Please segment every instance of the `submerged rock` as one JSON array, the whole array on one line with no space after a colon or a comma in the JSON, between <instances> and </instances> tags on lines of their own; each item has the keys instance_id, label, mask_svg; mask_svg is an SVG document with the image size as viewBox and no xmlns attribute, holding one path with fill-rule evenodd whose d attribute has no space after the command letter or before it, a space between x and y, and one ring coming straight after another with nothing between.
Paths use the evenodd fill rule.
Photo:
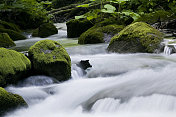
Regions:
<instances>
[{"instance_id":1,"label":"submerged rock","mask_svg":"<svg viewBox=\"0 0 176 117\"><path fill-rule=\"evenodd\" d=\"M16 45L13 41L9 36L7 33L0 33L0 47L11 47Z\"/></svg>"},{"instance_id":2,"label":"submerged rock","mask_svg":"<svg viewBox=\"0 0 176 117\"><path fill-rule=\"evenodd\" d=\"M24 99L20 96L16 94L13 94L8 92L4 89L0 87L0 116L6 112L10 111L19 107L27 107L27 104Z\"/></svg>"},{"instance_id":3,"label":"submerged rock","mask_svg":"<svg viewBox=\"0 0 176 117\"><path fill-rule=\"evenodd\" d=\"M87 70L85 69L89 68L93 66L89 63L89 60L82 60L76 65L78 66L84 70Z\"/></svg>"},{"instance_id":4,"label":"submerged rock","mask_svg":"<svg viewBox=\"0 0 176 117\"><path fill-rule=\"evenodd\" d=\"M106 37L110 36L110 37L114 36L114 35L119 33L124 27L125 26L120 25L112 24L114 25L109 25L101 27L99 27L95 26L91 28L85 32L79 37L78 42L80 44L93 44L98 43L109 42L110 40L111 39Z\"/></svg>"},{"instance_id":5,"label":"submerged rock","mask_svg":"<svg viewBox=\"0 0 176 117\"><path fill-rule=\"evenodd\" d=\"M37 37L39 37L44 38L58 33L58 32L57 28L52 24L50 23L47 23L40 25L39 28L35 29L33 32L32 36Z\"/></svg>"},{"instance_id":6,"label":"submerged rock","mask_svg":"<svg viewBox=\"0 0 176 117\"><path fill-rule=\"evenodd\" d=\"M38 42L29 49L29 57L31 60L33 68L33 70L35 73L36 74L40 74L50 76L55 78L60 81L64 81L69 79L71 75L71 61L69 56L65 49L56 41L50 40L43 40Z\"/></svg>"},{"instance_id":7,"label":"submerged rock","mask_svg":"<svg viewBox=\"0 0 176 117\"><path fill-rule=\"evenodd\" d=\"M129 25L122 30L119 34L120 35L116 35L112 38L110 43L108 47L108 51L112 52L127 53L145 52L152 53L156 51L156 50L159 46L163 38L163 34L156 29L155 29L151 26L146 23L142 22L137 22L130 25Z\"/></svg>"},{"instance_id":8,"label":"submerged rock","mask_svg":"<svg viewBox=\"0 0 176 117\"><path fill-rule=\"evenodd\" d=\"M31 63L29 59L21 53L17 52L13 50L9 50L4 48L0 48L0 85L1 87L7 85L7 84L16 83L26 75L28 70L30 70L31 66Z\"/></svg>"},{"instance_id":9,"label":"submerged rock","mask_svg":"<svg viewBox=\"0 0 176 117\"><path fill-rule=\"evenodd\" d=\"M87 20L81 20L74 19L70 20L70 21L66 23L67 27L67 36L68 38L72 38L79 37L82 33L86 31L94 25L89 21Z\"/></svg>"}]
</instances>

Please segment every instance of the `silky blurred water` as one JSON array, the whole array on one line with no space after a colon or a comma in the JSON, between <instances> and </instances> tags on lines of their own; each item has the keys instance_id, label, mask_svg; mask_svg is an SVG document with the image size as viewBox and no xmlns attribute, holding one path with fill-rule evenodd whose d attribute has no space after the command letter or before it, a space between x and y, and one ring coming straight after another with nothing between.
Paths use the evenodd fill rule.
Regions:
<instances>
[{"instance_id":1,"label":"silky blurred water","mask_svg":"<svg viewBox=\"0 0 176 117\"><path fill-rule=\"evenodd\" d=\"M6 88L9 91L21 95L25 99L29 106L28 108L22 108L18 109L13 112L9 112L4 116L9 117L78 117L147 117L176 117L176 78L175 74L176 68L176 55L154 54L139 53L133 54L129 54L107 53L106 50L108 44L96 44L94 45L82 45L70 47L65 47L70 56L72 61L72 75L70 80L60 83L53 78L42 76L32 76L21 82L15 86L10 86ZM88 60L93 67L84 71L77 65L80 60ZM66 38L63 36L61 37L55 36L49 38L55 40L55 39ZM15 43L21 43L22 46L23 44L22 40Z\"/></svg>"}]
</instances>

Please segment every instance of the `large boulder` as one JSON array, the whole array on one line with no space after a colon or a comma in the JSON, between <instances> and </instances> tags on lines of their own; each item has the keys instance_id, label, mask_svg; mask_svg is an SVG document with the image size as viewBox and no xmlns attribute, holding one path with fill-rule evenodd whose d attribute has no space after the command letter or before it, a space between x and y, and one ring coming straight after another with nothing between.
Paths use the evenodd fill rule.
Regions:
<instances>
[{"instance_id":1,"label":"large boulder","mask_svg":"<svg viewBox=\"0 0 176 117\"><path fill-rule=\"evenodd\" d=\"M53 77L60 81L64 81L69 79L71 75L71 60L68 54L64 48L56 41L50 40L43 40L38 42L29 49L29 57L31 60L33 68L33 70L35 73L36 74L42 74Z\"/></svg>"},{"instance_id":2,"label":"large boulder","mask_svg":"<svg viewBox=\"0 0 176 117\"><path fill-rule=\"evenodd\" d=\"M110 43L108 47L108 51L122 53L130 53L143 52L152 53L156 51L160 44L163 38L163 34L156 29L155 29L151 26L146 23L142 22L137 22L130 25L129 25L123 29L120 33L112 38Z\"/></svg>"},{"instance_id":3,"label":"large boulder","mask_svg":"<svg viewBox=\"0 0 176 117\"><path fill-rule=\"evenodd\" d=\"M58 33L58 29L56 28L57 27L50 23L45 23L41 25L36 29L34 30L32 36L37 37L39 37L44 38Z\"/></svg>"},{"instance_id":4,"label":"large boulder","mask_svg":"<svg viewBox=\"0 0 176 117\"><path fill-rule=\"evenodd\" d=\"M7 33L0 33L0 47L11 47L16 45L13 41L9 36Z\"/></svg>"},{"instance_id":5,"label":"large boulder","mask_svg":"<svg viewBox=\"0 0 176 117\"><path fill-rule=\"evenodd\" d=\"M4 48L0 48L0 85L1 87L6 85L8 84L15 83L26 76L28 69L29 71L31 67L31 63L29 59L21 53L17 52L13 50L9 50Z\"/></svg>"},{"instance_id":6,"label":"large boulder","mask_svg":"<svg viewBox=\"0 0 176 117\"><path fill-rule=\"evenodd\" d=\"M89 29L85 32L82 34L81 35L78 40L78 43L81 44L94 44L98 43L109 42L112 36L114 36L114 35L119 33L124 27L125 26L113 24L111 25L110 25L99 27L95 26Z\"/></svg>"},{"instance_id":7,"label":"large boulder","mask_svg":"<svg viewBox=\"0 0 176 117\"><path fill-rule=\"evenodd\" d=\"M15 31L10 29L7 29L0 27L0 33L8 33L8 34L13 41L19 40L23 40L27 38L26 37L18 32Z\"/></svg>"},{"instance_id":8,"label":"large boulder","mask_svg":"<svg viewBox=\"0 0 176 117\"><path fill-rule=\"evenodd\" d=\"M86 31L94 25L89 21L87 20L81 20L74 19L70 20L70 21L66 23L67 27L67 36L68 38L72 38L79 37L82 33Z\"/></svg>"},{"instance_id":9,"label":"large boulder","mask_svg":"<svg viewBox=\"0 0 176 117\"><path fill-rule=\"evenodd\" d=\"M20 96L16 94L13 94L8 92L4 89L0 87L0 116L2 116L5 112L15 109L19 107L27 107L27 104L24 99Z\"/></svg>"}]
</instances>

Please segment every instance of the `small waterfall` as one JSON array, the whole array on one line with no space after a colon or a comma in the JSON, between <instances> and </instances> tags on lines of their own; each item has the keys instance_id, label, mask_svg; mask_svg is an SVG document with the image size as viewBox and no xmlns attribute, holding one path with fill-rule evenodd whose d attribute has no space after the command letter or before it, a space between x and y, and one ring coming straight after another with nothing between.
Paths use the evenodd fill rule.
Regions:
<instances>
[{"instance_id":1,"label":"small waterfall","mask_svg":"<svg viewBox=\"0 0 176 117\"><path fill-rule=\"evenodd\" d=\"M164 54L169 55L172 53L172 48L167 46L167 44L164 48Z\"/></svg>"},{"instance_id":2,"label":"small waterfall","mask_svg":"<svg viewBox=\"0 0 176 117\"><path fill-rule=\"evenodd\" d=\"M82 69L75 64L73 64L72 67L72 71L71 75L72 79L78 79L82 78L84 74Z\"/></svg>"},{"instance_id":3,"label":"small waterfall","mask_svg":"<svg viewBox=\"0 0 176 117\"><path fill-rule=\"evenodd\" d=\"M98 100L93 106L91 110L92 110L93 113L108 112L119 112L123 111L134 112L147 112L145 111L155 112L159 111L161 112L176 111L176 98L173 96L164 95L158 94L153 94L155 95L147 96L134 97L127 102L126 103L122 103L121 100L112 98L107 98Z\"/></svg>"},{"instance_id":4,"label":"small waterfall","mask_svg":"<svg viewBox=\"0 0 176 117\"><path fill-rule=\"evenodd\" d=\"M22 87L27 86L42 86L52 84L57 82L55 79L47 76L32 76L30 77L29 77L24 80L19 82L18 85L18 86Z\"/></svg>"}]
</instances>

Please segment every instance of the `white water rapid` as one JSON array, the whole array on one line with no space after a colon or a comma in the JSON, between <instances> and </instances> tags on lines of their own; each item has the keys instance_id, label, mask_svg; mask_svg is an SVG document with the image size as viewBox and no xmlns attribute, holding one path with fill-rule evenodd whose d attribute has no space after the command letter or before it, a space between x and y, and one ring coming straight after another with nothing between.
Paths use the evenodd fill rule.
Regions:
<instances>
[{"instance_id":1,"label":"white water rapid","mask_svg":"<svg viewBox=\"0 0 176 117\"><path fill-rule=\"evenodd\" d=\"M15 86L10 86L6 88L10 92L19 94L25 99L29 106L28 108L20 108L12 112L7 113L4 117L175 117L176 115L176 55L172 55L168 56L163 54L147 54L143 53L131 54L120 54L106 53L107 44L98 44L94 45L90 45L67 47L66 48L72 60L72 78L68 81L61 83L56 82L53 78L42 76L32 76ZM93 67L86 70L86 74L83 73L83 70L76 65L81 60L88 60ZM19 40L18 43L23 44ZM55 34L55 40L57 37Z\"/></svg>"}]
</instances>

